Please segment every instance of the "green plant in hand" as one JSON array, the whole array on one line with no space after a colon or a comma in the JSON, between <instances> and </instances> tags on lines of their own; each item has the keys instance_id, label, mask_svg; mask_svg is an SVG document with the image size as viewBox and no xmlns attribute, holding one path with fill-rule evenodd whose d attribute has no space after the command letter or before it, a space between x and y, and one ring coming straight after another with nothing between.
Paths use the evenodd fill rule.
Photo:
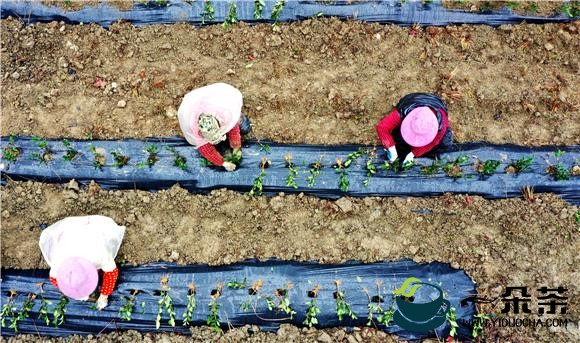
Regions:
<instances>
[{"instance_id":1,"label":"green plant in hand","mask_svg":"<svg viewBox=\"0 0 580 343\"><path fill-rule=\"evenodd\" d=\"M310 291L311 295L311 300L306 303L307 309L306 315L303 324L310 328L315 325L318 324L318 320L317 316L321 311L317 304L317 296L321 286L317 286Z\"/></svg>"},{"instance_id":2,"label":"green plant in hand","mask_svg":"<svg viewBox=\"0 0 580 343\"><path fill-rule=\"evenodd\" d=\"M345 316L350 318L354 320L358 318L353 312L349 303L345 299L345 293L340 290L341 280L335 280L336 291L335 293L336 311L339 321L342 321Z\"/></svg>"},{"instance_id":3,"label":"green plant in hand","mask_svg":"<svg viewBox=\"0 0 580 343\"><path fill-rule=\"evenodd\" d=\"M131 292L130 296L126 298L126 301L124 305L120 308L119 313L119 318L126 321L130 321L131 319L135 304L136 296L136 295L140 292L136 289Z\"/></svg>"},{"instance_id":4,"label":"green plant in hand","mask_svg":"<svg viewBox=\"0 0 580 343\"><path fill-rule=\"evenodd\" d=\"M55 327L57 327L61 325L65 322L66 306L67 305L69 301L67 297L63 296L62 295L59 301L53 311L53 320L52 322Z\"/></svg>"},{"instance_id":5,"label":"green plant in hand","mask_svg":"<svg viewBox=\"0 0 580 343\"><path fill-rule=\"evenodd\" d=\"M237 7L235 3L236 2L230 1L228 5L228 12L224 21L221 26L226 29L230 26L234 24L238 21L237 14Z\"/></svg>"},{"instance_id":6,"label":"green plant in hand","mask_svg":"<svg viewBox=\"0 0 580 343\"><path fill-rule=\"evenodd\" d=\"M168 284L169 280L168 276L161 277L161 287L160 294L158 302L158 311L156 319L156 328L158 329L160 328L163 311L165 310L169 315L168 324L175 328L175 312L173 304L173 300L169 294L169 289Z\"/></svg>"},{"instance_id":7,"label":"green plant in hand","mask_svg":"<svg viewBox=\"0 0 580 343\"><path fill-rule=\"evenodd\" d=\"M483 162L477 161L475 165L475 169L480 175L484 176L488 176L493 175L499 166L500 165L500 161L496 160L487 160Z\"/></svg>"},{"instance_id":8,"label":"green plant in hand","mask_svg":"<svg viewBox=\"0 0 580 343\"><path fill-rule=\"evenodd\" d=\"M188 292L186 310L183 315L183 326L188 326L191 322L193 317L193 313L197 306L196 295L196 286L193 282L188 285Z\"/></svg>"},{"instance_id":9,"label":"green plant in hand","mask_svg":"<svg viewBox=\"0 0 580 343\"><path fill-rule=\"evenodd\" d=\"M184 171L187 171L187 166L186 162L187 162L186 158L178 153L174 147L166 147L167 150L173 155L174 161L174 166L175 166Z\"/></svg>"},{"instance_id":10,"label":"green plant in hand","mask_svg":"<svg viewBox=\"0 0 580 343\"><path fill-rule=\"evenodd\" d=\"M2 158L12 163L16 162L21 153L21 149L15 145L15 139L14 135L10 135L9 142L9 144L3 149L2 154Z\"/></svg>"},{"instance_id":11,"label":"green plant in hand","mask_svg":"<svg viewBox=\"0 0 580 343\"><path fill-rule=\"evenodd\" d=\"M336 164L334 167L335 171L339 174L339 183L338 185L341 191L346 192L348 192L349 187L350 183L348 179L346 170L343 164L342 160L338 159L336 160Z\"/></svg>"},{"instance_id":12,"label":"green plant in hand","mask_svg":"<svg viewBox=\"0 0 580 343\"><path fill-rule=\"evenodd\" d=\"M116 167L121 168L126 165L128 164L130 158L118 150L111 152L111 153L113 157L114 163L113 165Z\"/></svg>"},{"instance_id":13,"label":"green plant in hand","mask_svg":"<svg viewBox=\"0 0 580 343\"><path fill-rule=\"evenodd\" d=\"M226 154L225 153L224 159L225 161L233 163L237 165L239 165L242 159L242 153L241 149L234 149Z\"/></svg>"},{"instance_id":14,"label":"green plant in hand","mask_svg":"<svg viewBox=\"0 0 580 343\"><path fill-rule=\"evenodd\" d=\"M223 287L223 284L218 284L216 288L211 295L211 301L209 305L210 311L207 318L206 323L209 326L217 333L220 333L222 330L220 326L220 319L219 312L220 306L219 301Z\"/></svg>"},{"instance_id":15,"label":"green plant in hand","mask_svg":"<svg viewBox=\"0 0 580 343\"><path fill-rule=\"evenodd\" d=\"M281 13L285 5L286 1L284 0L277 0L273 6L273 8L271 14L271 20L275 21L276 22L280 19Z\"/></svg>"},{"instance_id":16,"label":"green plant in hand","mask_svg":"<svg viewBox=\"0 0 580 343\"><path fill-rule=\"evenodd\" d=\"M298 188L297 181L296 183L296 178L298 174L298 167L293 163L291 154L287 154L284 158L285 158L286 167L289 169L289 173L286 179L286 185L289 187Z\"/></svg>"},{"instance_id":17,"label":"green plant in hand","mask_svg":"<svg viewBox=\"0 0 580 343\"><path fill-rule=\"evenodd\" d=\"M313 187L317 178L320 174L323 167L322 161L323 157L324 156L320 156L318 160L312 164L310 165L309 174L310 174L307 178L307 183L308 187Z\"/></svg>"},{"instance_id":18,"label":"green plant in hand","mask_svg":"<svg viewBox=\"0 0 580 343\"><path fill-rule=\"evenodd\" d=\"M158 147L154 144L148 144L145 149L145 152L149 153L148 154L148 156L146 160L138 163L137 166L138 169L141 169L147 166L151 169L158 161L158 151L159 153Z\"/></svg>"},{"instance_id":19,"label":"green plant in hand","mask_svg":"<svg viewBox=\"0 0 580 343\"><path fill-rule=\"evenodd\" d=\"M530 168L533 162L534 158L533 156L527 157L524 156L517 160L512 162L505 170L506 173L510 174L512 173L519 174L526 170Z\"/></svg>"},{"instance_id":20,"label":"green plant in hand","mask_svg":"<svg viewBox=\"0 0 580 343\"><path fill-rule=\"evenodd\" d=\"M265 4L265 0L255 0L254 3L254 19L258 20L262 18L263 8L264 10Z\"/></svg>"},{"instance_id":21,"label":"green plant in hand","mask_svg":"<svg viewBox=\"0 0 580 343\"><path fill-rule=\"evenodd\" d=\"M6 319L9 318L13 319L16 314L17 309L14 305L14 301L17 294L15 291L10 291L10 294L8 300L2 307L0 313L0 326L5 328L6 324Z\"/></svg>"},{"instance_id":22,"label":"green plant in hand","mask_svg":"<svg viewBox=\"0 0 580 343\"><path fill-rule=\"evenodd\" d=\"M450 325L450 331L449 335L454 338L457 334L457 330L459 327L457 320L456 311L454 307L451 307L446 315L446 319L447 321Z\"/></svg>"}]
</instances>

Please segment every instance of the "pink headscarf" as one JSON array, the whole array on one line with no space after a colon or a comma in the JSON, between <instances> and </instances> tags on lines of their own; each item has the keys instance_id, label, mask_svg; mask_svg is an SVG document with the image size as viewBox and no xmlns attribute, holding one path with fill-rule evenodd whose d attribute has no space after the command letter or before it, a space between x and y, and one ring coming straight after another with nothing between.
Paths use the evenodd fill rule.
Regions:
<instances>
[{"instance_id":1,"label":"pink headscarf","mask_svg":"<svg viewBox=\"0 0 580 343\"><path fill-rule=\"evenodd\" d=\"M215 83L194 90L186 94L178 110L178 116L181 129L188 142L197 148L209 143L201 134L198 127L199 117L201 113L206 113L214 115L218 121L220 126L220 132L224 135L233 129L240 119L243 102L243 98L241 92L233 86L223 83Z\"/></svg>"}]
</instances>

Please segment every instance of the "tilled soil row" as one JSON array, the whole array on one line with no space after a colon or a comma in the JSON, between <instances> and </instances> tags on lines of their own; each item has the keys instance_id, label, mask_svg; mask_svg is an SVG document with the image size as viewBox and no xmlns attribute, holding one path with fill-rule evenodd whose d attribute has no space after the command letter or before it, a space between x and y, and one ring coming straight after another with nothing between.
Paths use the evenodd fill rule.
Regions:
<instances>
[{"instance_id":1,"label":"tilled soil row","mask_svg":"<svg viewBox=\"0 0 580 343\"><path fill-rule=\"evenodd\" d=\"M244 111L253 119L255 137L283 142L331 144L352 143L377 144L374 126L404 94L416 91L437 92L447 100L456 137L460 142L481 140L527 145L580 143L580 126L577 121L580 99L576 88L580 66L577 53L580 49L578 34L580 23L504 26L497 29L486 26L455 26L443 28L403 28L396 26L323 19L271 26L238 24L226 31L218 25L199 29L186 24L137 27L127 24L115 24L108 30L95 25L70 26L57 23L25 25L13 20L3 20L0 24L3 34L1 43L3 123L1 134L34 134L47 137L114 138L180 135L176 112L184 93L208 83L223 81L238 87L245 95Z\"/></svg>"},{"instance_id":2,"label":"tilled soil row","mask_svg":"<svg viewBox=\"0 0 580 343\"><path fill-rule=\"evenodd\" d=\"M534 202L517 199L489 201L479 197L449 196L434 198L343 198L335 202L301 195L252 198L232 191L218 190L207 196L193 195L176 186L169 190L153 193L141 191L106 191L93 184L86 189L79 189L75 183L65 186L10 182L2 191L2 259L4 267L33 268L47 268L37 247L41 224L50 224L67 216L97 214L111 216L117 223L127 226L127 232L117 260L121 263L142 263L159 260L192 263L227 264L253 257L264 259L275 257L288 260L318 260L324 263L340 262L356 259L369 262L409 257L418 262L441 261L449 262L455 267L465 269L478 285L478 290L485 296L499 296L507 285L528 285L532 288L563 285L569 289L568 316L578 321L579 293L577 287L579 255L578 225L574 218L579 209L552 195L536 195ZM571 327L572 332L557 328L550 332L545 329L503 329L489 334L505 337L515 334L533 341L561 338L567 340L579 329Z\"/></svg>"}]
</instances>

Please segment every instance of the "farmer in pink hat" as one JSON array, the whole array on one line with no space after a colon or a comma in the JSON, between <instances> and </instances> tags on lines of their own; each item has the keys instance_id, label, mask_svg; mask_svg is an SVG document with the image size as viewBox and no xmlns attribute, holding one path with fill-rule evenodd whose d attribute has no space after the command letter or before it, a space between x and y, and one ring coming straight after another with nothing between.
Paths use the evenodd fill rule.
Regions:
<instances>
[{"instance_id":1,"label":"farmer in pink hat","mask_svg":"<svg viewBox=\"0 0 580 343\"><path fill-rule=\"evenodd\" d=\"M231 155L241 157L241 135L250 131L249 119L241 113L243 101L241 92L233 86L223 83L215 83L194 90L186 94L178 110L179 123L187 141L196 147L200 154L214 165L223 167L228 171L236 170L236 165L231 162L225 161L218 148L229 148L222 143L229 141L229 146L233 151Z\"/></svg>"},{"instance_id":2,"label":"farmer in pink hat","mask_svg":"<svg viewBox=\"0 0 580 343\"><path fill-rule=\"evenodd\" d=\"M93 216L69 217L61 220L46 228L41 234L39 244L44 258L50 267L50 282L66 296L78 300L87 300L97 287L99 279L99 270L103 271L103 280L96 306L100 310L108 305L108 296L112 294L118 277L118 269L114 261L122 241L125 231L125 226L119 226L109 217L94 215Z\"/></svg>"},{"instance_id":3,"label":"farmer in pink hat","mask_svg":"<svg viewBox=\"0 0 580 343\"><path fill-rule=\"evenodd\" d=\"M441 98L435 95L426 93L412 93L403 97L392 111L380 121L376 127L377 133L383 145L387 150L388 159L392 162L398 158L396 144L401 151L407 153L403 165L413 162L414 157L419 157L439 147L447 147L453 144L452 132L449 124L447 107Z\"/></svg>"}]
</instances>

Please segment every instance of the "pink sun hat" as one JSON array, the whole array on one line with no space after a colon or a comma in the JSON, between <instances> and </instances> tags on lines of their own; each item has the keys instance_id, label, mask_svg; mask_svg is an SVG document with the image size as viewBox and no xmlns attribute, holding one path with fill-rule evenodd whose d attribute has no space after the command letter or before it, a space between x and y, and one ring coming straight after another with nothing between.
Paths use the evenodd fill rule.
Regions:
<instances>
[{"instance_id":1,"label":"pink sun hat","mask_svg":"<svg viewBox=\"0 0 580 343\"><path fill-rule=\"evenodd\" d=\"M86 298L96 289L98 282L98 272L96 267L87 259L79 257L73 257L65 260L58 269L56 277L58 287L65 296L78 300L82 300Z\"/></svg>"},{"instance_id":2,"label":"pink sun hat","mask_svg":"<svg viewBox=\"0 0 580 343\"><path fill-rule=\"evenodd\" d=\"M412 110L403 120L400 130L402 136L406 143L413 147L422 147L427 145L433 141L437 134L439 125L436 117L432 110L428 107L422 106L424 107L418 107Z\"/></svg>"}]
</instances>

